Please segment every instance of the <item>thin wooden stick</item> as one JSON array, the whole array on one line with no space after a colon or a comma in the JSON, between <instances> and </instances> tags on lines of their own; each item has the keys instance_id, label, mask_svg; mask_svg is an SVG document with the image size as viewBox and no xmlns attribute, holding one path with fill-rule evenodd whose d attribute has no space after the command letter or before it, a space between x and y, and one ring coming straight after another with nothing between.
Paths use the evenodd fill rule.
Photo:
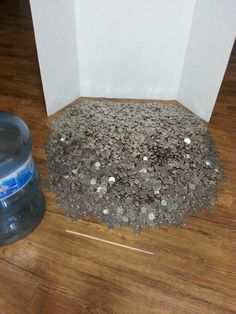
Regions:
<instances>
[{"instance_id":1,"label":"thin wooden stick","mask_svg":"<svg viewBox=\"0 0 236 314\"><path fill-rule=\"evenodd\" d=\"M155 253L147 251L133 247L129 246L114 242L110 241L95 237L89 235L66 229L65 231L68 233L76 235L90 239L102 242L108 244L124 248L135 251L151 255L155 255L153 254Z\"/></svg>"}]
</instances>

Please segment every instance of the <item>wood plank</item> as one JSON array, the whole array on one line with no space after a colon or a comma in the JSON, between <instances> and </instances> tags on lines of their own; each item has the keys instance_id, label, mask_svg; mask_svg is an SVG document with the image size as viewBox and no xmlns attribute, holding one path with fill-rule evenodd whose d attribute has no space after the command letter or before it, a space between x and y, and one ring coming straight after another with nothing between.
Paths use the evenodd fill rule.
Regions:
<instances>
[{"instance_id":1,"label":"wood plank","mask_svg":"<svg viewBox=\"0 0 236 314\"><path fill-rule=\"evenodd\" d=\"M37 314L70 314L87 313L89 312L89 308L83 307L79 304L76 304L73 299L70 299L66 297L57 296L46 290L46 291L40 287L35 293L26 310L27 313L32 314L32 313Z\"/></svg>"},{"instance_id":2,"label":"wood plank","mask_svg":"<svg viewBox=\"0 0 236 314\"><path fill-rule=\"evenodd\" d=\"M16 313L21 313L23 314L29 303L41 280L42 279L35 275L20 268L10 264L4 261L0 260L0 313L7 313L11 314Z\"/></svg>"},{"instance_id":3,"label":"wood plank","mask_svg":"<svg viewBox=\"0 0 236 314\"><path fill-rule=\"evenodd\" d=\"M211 223L205 224L203 229L201 219L194 219L188 227L181 229L173 229L145 230L142 236L136 237L131 231L124 228L110 231L104 226L88 222L78 222L74 223L64 216L48 212L44 220L34 233L26 239L11 246L5 248L2 258L22 267L44 278L41 287L45 293L53 294L56 299L65 298L73 299L74 305L86 307L90 306L85 291L92 289L96 295L105 300L104 289L111 294L113 310L119 309L122 314L125 307L122 305L129 303L129 309L135 312L139 310L148 313L152 313L152 309L162 307L164 311L173 311L178 308L180 312L184 312L186 308L195 313L213 313L230 312L235 308L234 291L235 282L234 261L232 254L232 240L226 246L222 246L222 242L232 234L230 229L220 226L215 234L216 226ZM81 239L65 233L65 228L72 228L81 232L118 242L154 251L156 255L151 257L95 242L88 239ZM78 298L78 294L83 296L82 299Z\"/></svg>"}]
</instances>

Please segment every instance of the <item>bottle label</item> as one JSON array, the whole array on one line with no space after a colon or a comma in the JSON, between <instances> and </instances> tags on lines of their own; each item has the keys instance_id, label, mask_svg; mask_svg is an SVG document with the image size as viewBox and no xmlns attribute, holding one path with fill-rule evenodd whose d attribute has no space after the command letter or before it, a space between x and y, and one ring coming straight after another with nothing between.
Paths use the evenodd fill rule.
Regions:
<instances>
[{"instance_id":1,"label":"bottle label","mask_svg":"<svg viewBox=\"0 0 236 314\"><path fill-rule=\"evenodd\" d=\"M30 155L26 162L13 173L1 179L0 180L0 201L2 201L16 193L20 190L24 188L24 187L31 179L33 175L34 167L32 156Z\"/></svg>"}]
</instances>

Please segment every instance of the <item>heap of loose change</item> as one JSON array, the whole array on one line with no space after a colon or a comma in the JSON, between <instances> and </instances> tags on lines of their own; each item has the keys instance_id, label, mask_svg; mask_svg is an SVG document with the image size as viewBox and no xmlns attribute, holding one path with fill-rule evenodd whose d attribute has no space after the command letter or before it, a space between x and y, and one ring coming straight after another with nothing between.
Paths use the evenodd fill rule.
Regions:
<instances>
[{"instance_id":1,"label":"heap of loose change","mask_svg":"<svg viewBox=\"0 0 236 314\"><path fill-rule=\"evenodd\" d=\"M68 108L61 117L52 123L53 130L46 145L49 190L56 194L59 204L64 207L66 214L76 220L88 216L96 216L100 222L107 224L110 228L122 226L130 226L136 233L145 226L155 227L160 225L171 226L179 226L184 225L190 215L197 215L206 210L212 211L217 194L217 185L223 178L223 172L219 164L213 141L203 121L191 113L177 106L158 103L138 104L87 101Z\"/></svg>"}]
</instances>

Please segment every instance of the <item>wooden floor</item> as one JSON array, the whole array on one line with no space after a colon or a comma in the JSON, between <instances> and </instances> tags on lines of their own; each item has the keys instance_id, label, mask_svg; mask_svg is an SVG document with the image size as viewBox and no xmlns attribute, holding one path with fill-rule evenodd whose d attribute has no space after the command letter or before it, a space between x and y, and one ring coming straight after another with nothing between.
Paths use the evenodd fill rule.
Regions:
<instances>
[{"instance_id":1,"label":"wooden floor","mask_svg":"<svg viewBox=\"0 0 236 314\"><path fill-rule=\"evenodd\" d=\"M192 218L187 227L176 229L146 229L140 236L136 236L129 230L124 228L110 231L104 226L89 221L71 222L56 205L54 197L45 191L47 202L47 212L41 224L31 235L12 245L0 247L0 313L53 313L57 314L84 313L126 313L130 314L147 313L236 313L236 150L236 49L234 49L209 128L215 140L227 177L221 188L221 193L213 214L206 214L200 218ZM39 166L42 178L45 178L45 155L42 147L50 132L48 120L46 116L28 2L24 0L1 0L0 5L0 109L8 110L18 115L27 122L31 130L34 145L33 154ZM128 250L65 233L65 229L73 230L112 241L154 252L153 256Z\"/></svg>"}]
</instances>

